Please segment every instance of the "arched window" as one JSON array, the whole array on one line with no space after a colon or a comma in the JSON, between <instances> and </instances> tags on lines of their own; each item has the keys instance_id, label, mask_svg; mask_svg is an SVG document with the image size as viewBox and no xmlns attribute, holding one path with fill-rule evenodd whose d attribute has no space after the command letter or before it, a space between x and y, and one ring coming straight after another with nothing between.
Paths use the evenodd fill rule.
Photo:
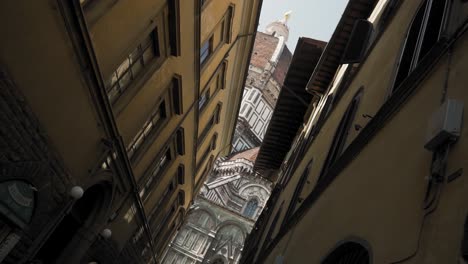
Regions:
<instances>
[{"instance_id":1,"label":"arched window","mask_svg":"<svg viewBox=\"0 0 468 264\"><path fill-rule=\"evenodd\" d=\"M239 225L230 223L223 226L218 230L214 239L211 243L210 248L216 251L223 247L229 242L233 246L238 248L242 248L245 240L246 234Z\"/></svg>"},{"instance_id":2,"label":"arched window","mask_svg":"<svg viewBox=\"0 0 468 264\"><path fill-rule=\"evenodd\" d=\"M360 244L353 242L348 242L341 245L331 252L321 263L326 264L333 264L337 263L348 264L370 264L370 256L368 250Z\"/></svg>"},{"instance_id":3,"label":"arched window","mask_svg":"<svg viewBox=\"0 0 468 264\"><path fill-rule=\"evenodd\" d=\"M275 229L278 222L283 209L284 202L283 200L273 220L271 226L270 224L269 230L267 234L265 242L263 247L265 248L268 247L269 243L274 239L273 234Z\"/></svg>"},{"instance_id":4,"label":"arched window","mask_svg":"<svg viewBox=\"0 0 468 264\"><path fill-rule=\"evenodd\" d=\"M189 217L189 221L197 226L207 230L212 230L215 226L216 224L214 219L210 214L203 210L197 210Z\"/></svg>"},{"instance_id":5,"label":"arched window","mask_svg":"<svg viewBox=\"0 0 468 264\"><path fill-rule=\"evenodd\" d=\"M323 166L319 180L322 180L324 175L328 172L328 170L334 162L338 159L345 149L345 145L352 123L353 122L362 96L363 91L361 88L354 97L350 103L341 120L337 129L326 160Z\"/></svg>"},{"instance_id":6,"label":"arched window","mask_svg":"<svg viewBox=\"0 0 468 264\"><path fill-rule=\"evenodd\" d=\"M293 194L292 198L285 216L282 225L285 225L287 221L288 221L295 211L298 201L299 203L300 196L306 183L312 166L313 160L311 160L306 167L303 172L303 173L296 186L295 192Z\"/></svg>"},{"instance_id":7,"label":"arched window","mask_svg":"<svg viewBox=\"0 0 468 264\"><path fill-rule=\"evenodd\" d=\"M258 207L258 203L257 199L253 199L249 200L244 210L243 215L247 217L252 218L254 217Z\"/></svg>"},{"instance_id":8,"label":"arched window","mask_svg":"<svg viewBox=\"0 0 468 264\"><path fill-rule=\"evenodd\" d=\"M413 20L407 34L401 56L399 61L392 92L398 90L400 85L406 78L416 67L435 45L439 40L443 34L444 20L448 13L449 0L426 0L420 7Z\"/></svg>"},{"instance_id":9,"label":"arched window","mask_svg":"<svg viewBox=\"0 0 468 264\"><path fill-rule=\"evenodd\" d=\"M21 228L27 227L31 221L33 214L35 206L35 188L30 184L26 182L17 180L11 180L9 181L5 181L0 183L0 215L1 215L17 225Z\"/></svg>"}]
</instances>

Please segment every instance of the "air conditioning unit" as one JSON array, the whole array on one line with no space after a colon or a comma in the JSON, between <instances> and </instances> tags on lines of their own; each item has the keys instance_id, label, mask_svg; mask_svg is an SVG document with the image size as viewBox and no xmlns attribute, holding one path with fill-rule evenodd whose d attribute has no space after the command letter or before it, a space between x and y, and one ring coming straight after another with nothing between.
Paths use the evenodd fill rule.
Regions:
<instances>
[{"instance_id":1,"label":"air conditioning unit","mask_svg":"<svg viewBox=\"0 0 468 264\"><path fill-rule=\"evenodd\" d=\"M425 145L424 147L429 150L433 151L442 145L447 143L456 141L459 137L461 133L461 129L463 114L463 103L457 100L449 99L445 103L441 105L439 109L432 115L428 125L428 131Z\"/></svg>"}]
</instances>

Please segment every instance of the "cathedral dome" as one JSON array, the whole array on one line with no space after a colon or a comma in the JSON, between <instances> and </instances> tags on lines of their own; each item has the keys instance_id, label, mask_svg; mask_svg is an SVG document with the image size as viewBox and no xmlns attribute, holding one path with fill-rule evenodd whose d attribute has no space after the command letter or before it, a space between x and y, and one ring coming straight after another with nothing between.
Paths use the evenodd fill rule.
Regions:
<instances>
[{"instance_id":1,"label":"cathedral dome","mask_svg":"<svg viewBox=\"0 0 468 264\"><path fill-rule=\"evenodd\" d=\"M283 18L279 20L275 21L271 23L266 26L265 33L278 37L283 36L285 43L288 39L289 35L289 27L287 26L287 22L289 19L291 15L291 11L289 11L285 13Z\"/></svg>"},{"instance_id":2,"label":"cathedral dome","mask_svg":"<svg viewBox=\"0 0 468 264\"><path fill-rule=\"evenodd\" d=\"M258 152L260 147L257 147L247 150L235 154L231 157L228 159L233 161L235 160L243 158L244 159L254 162L256 159L258 155Z\"/></svg>"}]
</instances>

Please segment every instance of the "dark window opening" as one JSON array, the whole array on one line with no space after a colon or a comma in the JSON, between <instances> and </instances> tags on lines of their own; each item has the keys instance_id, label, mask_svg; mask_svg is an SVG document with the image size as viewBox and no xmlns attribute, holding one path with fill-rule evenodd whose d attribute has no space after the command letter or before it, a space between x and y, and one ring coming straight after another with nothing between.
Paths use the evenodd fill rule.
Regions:
<instances>
[{"instance_id":1,"label":"dark window opening","mask_svg":"<svg viewBox=\"0 0 468 264\"><path fill-rule=\"evenodd\" d=\"M181 185L185 184L185 169L184 165L180 164L182 165L179 165L177 172L177 180L179 185Z\"/></svg>"},{"instance_id":2,"label":"dark window opening","mask_svg":"<svg viewBox=\"0 0 468 264\"><path fill-rule=\"evenodd\" d=\"M155 214L155 213L160 211L162 205L167 204L168 200L169 201L173 194L175 189L175 179L176 181L175 177L167 186L165 189L156 205L154 206L150 213L149 218L152 219Z\"/></svg>"},{"instance_id":3,"label":"dark window opening","mask_svg":"<svg viewBox=\"0 0 468 264\"><path fill-rule=\"evenodd\" d=\"M224 41L227 43L230 43L231 39L231 27L232 19L234 11L234 7L233 6L229 6L225 19L226 22L223 21L223 30L222 32Z\"/></svg>"},{"instance_id":4,"label":"dark window opening","mask_svg":"<svg viewBox=\"0 0 468 264\"><path fill-rule=\"evenodd\" d=\"M169 164L172 159L171 150L169 146L164 152L161 157L158 158L155 165L151 168L149 175L145 181L145 182L140 188L140 197L144 200L149 197L149 195L154 188L154 186L164 170Z\"/></svg>"},{"instance_id":5,"label":"dark window opening","mask_svg":"<svg viewBox=\"0 0 468 264\"><path fill-rule=\"evenodd\" d=\"M161 232L161 231L166 229L162 227L167 227L169 223L168 222L174 215L175 212L177 207L178 199L176 199L172 205L169 212L162 213L163 216L164 214L163 220L162 218L160 222L156 221L157 217L150 219L150 226L153 231L153 234L154 238L152 239L158 239ZM160 241L154 241L157 243Z\"/></svg>"},{"instance_id":6,"label":"dark window opening","mask_svg":"<svg viewBox=\"0 0 468 264\"><path fill-rule=\"evenodd\" d=\"M276 214L268 231L265 242L264 241L265 245L263 246L267 247L269 243L273 240L273 233L277 224L278 221L281 214L284 203L284 201L283 201L280 206Z\"/></svg>"},{"instance_id":7,"label":"dark window opening","mask_svg":"<svg viewBox=\"0 0 468 264\"><path fill-rule=\"evenodd\" d=\"M198 105L199 109L199 111L202 111L207 104L210 98L210 93L209 86L206 91L202 93L202 94L199 99Z\"/></svg>"},{"instance_id":8,"label":"dark window opening","mask_svg":"<svg viewBox=\"0 0 468 264\"><path fill-rule=\"evenodd\" d=\"M247 112L245 116L247 118L248 118L252 110L252 108L249 104Z\"/></svg>"},{"instance_id":9,"label":"dark window opening","mask_svg":"<svg viewBox=\"0 0 468 264\"><path fill-rule=\"evenodd\" d=\"M215 264L225 264L225 263L221 258L217 258L213 260L212 263Z\"/></svg>"},{"instance_id":10,"label":"dark window opening","mask_svg":"<svg viewBox=\"0 0 468 264\"><path fill-rule=\"evenodd\" d=\"M208 123L204 128L198 140L198 144L201 144L202 142L206 137L208 133L215 123L215 116L212 116L208 122Z\"/></svg>"},{"instance_id":11,"label":"dark window opening","mask_svg":"<svg viewBox=\"0 0 468 264\"><path fill-rule=\"evenodd\" d=\"M253 102L254 105L257 104L258 101L261 96L259 93L257 93L255 98Z\"/></svg>"},{"instance_id":12,"label":"dark window opening","mask_svg":"<svg viewBox=\"0 0 468 264\"><path fill-rule=\"evenodd\" d=\"M343 64L360 62L363 58L369 42L369 39L373 30L373 26L371 22L363 19L358 19L355 23L348 42L346 46L345 51L342 58L342 62Z\"/></svg>"},{"instance_id":13,"label":"dark window opening","mask_svg":"<svg viewBox=\"0 0 468 264\"><path fill-rule=\"evenodd\" d=\"M210 37L209 39L202 44L200 52L200 64L203 65L206 61L209 56L213 51L213 37Z\"/></svg>"},{"instance_id":14,"label":"dark window opening","mask_svg":"<svg viewBox=\"0 0 468 264\"><path fill-rule=\"evenodd\" d=\"M199 170L201 166L208 157L208 156L212 150L213 150L216 148L217 134L215 133L212 138L209 147L208 145L205 151L204 151L202 155L201 155L196 167L197 167L197 171Z\"/></svg>"},{"instance_id":15,"label":"dark window opening","mask_svg":"<svg viewBox=\"0 0 468 264\"><path fill-rule=\"evenodd\" d=\"M342 118L336 131L335 136L332 143L321 173L319 180L320 181L327 172L332 165L340 156L343 153L345 144L353 121L356 114L357 110L362 94L362 90L360 90L355 96L348 107Z\"/></svg>"},{"instance_id":16,"label":"dark window opening","mask_svg":"<svg viewBox=\"0 0 468 264\"><path fill-rule=\"evenodd\" d=\"M426 9L427 2L425 2L423 6L419 9L408 33L404 49L399 64L394 86L396 90L401 83L409 74L411 70L411 64L415 53L419 32L421 26L423 22L425 7Z\"/></svg>"},{"instance_id":17,"label":"dark window opening","mask_svg":"<svg viewBox=\"0 0 468 264\"><path fill-rule=\"evenodd\" d=\"M211 148L212 150L216 149L217 143L217 134L214 134L211 142Z\"/></svg>"},{"instance_id":18,"label":"dark window opening","mask_svg":"<svg viewBox=\"0 0 468 264\"><path fill-rule=\"evenodd\" d=\"M427 18L426 27L424 31L424 37L421 45L421 49L418 61L424 58L424 57L437 42L441 33L443 22L444 14L446 9L447 1L441 0L433 0L430 9L429 13Z\"/></svg>"},{"instance_id":19,"label":"dark window opening","mask_svg":"<svg viewBox=\"0 0 468 264\"><path fill-rule=\"evenodd\" d=\"M218 103L215 110L215 121L217 125L220 121L221 115L221 110L222 104L220 103Z\"/></svg>"},{"instance_id":20,"label":"dark window opening","mask_svg":"<svg viewBox=\"0 0 468 264\"><path fill-rule=\"evenodd\" d=\"M349 242L341 245L337 248L324 259L321 263L326 264L334 264L338 263L347 264L370 264L370 258L368 250L361 245L357 243L353 242Z\"/></svg>"},{"instance_id":21,"label":"dark window opening","mask_svg":"<svg viewBox=\"0 0 468 264\"><path fill-rule=\"evenodd\" d=\"M141 148L143 144L148 138L153 137L160 127L161 123L165 120L167 116L166 109L166 105L163 99L159 104L157 108L153 111L149 118L137 134L130 143L127 148L127 154L129 158L133 161L135 160L136 153L138 153Z\"/></svg>"},{"instance_id":22,"label":"dark window opening","mask_svg":"<svg viewBox=\"0 0 468 264\"><path fill-rule=\"evenodd\" d=\"M182 155L186 154L185 153L185 145L184 130L183 128L179 128L176 133L176 144L177 154Z\"/></svg>"},{"instance_id":23,"label":"dark window opening","mask_svg":"<svg viewBox=\"0 0 468 264\"><path fill-rule=\"evenodd\" d=\"M200 145L206 137L211 129L214 125L219 123L220 119L221 104L218 104L216 107L215 111L206 125L203 129L197 141L198 143L196 144Z\"/></svg>"},{"instance_id":24,"label":"dark window opening","mask_svg":"<svg viewBox=\"0 0 468 264\"><path fill-rule=\"evenodd\" d=\"M183 191L179 191L178 195L178 199L179 205L181 205L185 204L185 192Z\"/></svg>"},{"instance_id":25,"label":"dark window opening","mask_svg":"<svg viewBox=\"0 0 468 264\"><path fill-rule=\"evenodd\" d=\"M256 93L254 89L253 89L251 90L250 91L250 96L249 94L248 100L251 100L254 94Z\"/></svg>"},{"instance_id":26,"label":"dark window opening","mask_svg":"<svg viewBox=\"0 0 468 264\"><path fill-rule=\"evenodd\" d=\"M286 213L285 217L283 221L283 226L286 222L286 221L290 219L290 218L293 214L296 208L297 203L300 202L300 196L307 181L309 174L313 161L314 160L311 160L304 170L298 183L296 186L295 190L291 199L290 204L286 212Z\"/></svg>"},{"instance_id":27,"label":"dark window opening","mask_svg":"<svg viewBox=\"0 0 468 264\"><path fill-rule=\"evenodd\" d=\"M441 38L444 24L444 17L447 12L449 3L445 0L426 0L420 7L413 20L409 30L408 31L395 79L392 92L396 91L402 83L424 58Z\"/></svg>"},{"instance_id":28,"label":"dark window opening","mask_svg":"<svg viewBox=\"0 0 468 264\"><path fill-rule=\"evenodd\" d=\"M151 61L156 58L160 57L160 53L158 33L158 29L156 27L153 32L138 45L124 60L111 75L107 80L105 85L107 94L109 99L112 103L127 89L131 82L140 76L144 68L148 67Z\"/></svg>"},{"instance_id":29,"label":"dark window opening","mask_svg":"<svg viewBox=\"0 0 468 264\"><path fill-rule=\"evenodd\" d=\"M329 95L328 95L320 114L320 115L316 123L315 127L319 128L318 129L314 129L312 133L318 133L324 122L331 112L331 107L332 109L334 96L335 95L331 94Z\"/></svg>"},{"instance_id":30,"label":"dark window opening","mask_svg":"<svg viewBox=\"0 0 468 264\"><path fill-rule=\"evenodd\" d=\"M205 177L209 172L212 167L213 160L213 156L211 156L204 169L202 173L201 174L201 178L204 179L205 179ZM202 183L202 181L199 182ZM196 189L198 189L197 187Z\"/></svg>"},{"instance_id":31,"label":"dark window opening","mask_svg":"<svg viewBox=\"0 0 468 264\"><path fill-rule=\"evenodd\" d=\"M182 93L181 76L176 76L178 77L174 77L172 81L172 94L174 109L175 114L179 115L183 114L183 103L182 99L183 99Z\"/></svg>"},{"instance_id":32,"label":"dark window opening","mask_svg":"<svg viewBox=\"0 0 468 264\"><path fill-rule=\"evenodd\" d=\"M179 39L180 39L179 35L180 27L180 13L179 9L180 5L179 0L170 0L168 1L168 5L169 13L168 11L169 29L169 34L170 54L173 56L180 56L180 44Z\"/></svg>"},{"instance_id":33,"label":"dark window opening","mask_svg":"<svg viewBox=\"0 0 468 264\"><path fill-rule=\"evenodd\" d=\"M61 255L66 248L75 237L79 231L79 229L88 224L87 221L99 207L102 200L103 188L99 185L95 185L86 190L82 198L76 201L71 210L60 222L34 258L34 260L43 261L40 263L55 263L56 260L63 257Z\"/></svg>"},{"instance_id":34,"label":"dark window opening","mask_svg":"<svg viewBox=\"0 0 468 264\"><path fill-rule=\"evenodd\" d=\"M249 218L253 218L254 217L258 207L258 201L256 199L253 199L249 200L244 210L243 215Z\"/></svg>"}]
</instances>

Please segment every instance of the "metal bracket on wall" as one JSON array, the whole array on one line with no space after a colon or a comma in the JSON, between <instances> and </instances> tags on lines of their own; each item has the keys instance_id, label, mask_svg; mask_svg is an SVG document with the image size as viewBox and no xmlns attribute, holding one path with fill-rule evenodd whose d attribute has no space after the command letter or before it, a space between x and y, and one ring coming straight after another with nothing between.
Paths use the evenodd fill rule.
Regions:
<instances>
[{"instance_id":1,"label":"metal bracket on wall","mask_svg":"<svg viewBox=\"0 0 468 264\"><path fill-rule=\"evenodd\" d=\"M453 173L448 176L447 178L447 182L449 183L453 181L461 176L462 176L463 172L463 168L461 168L459 169Z\"/></svg>"}]
</instances>

